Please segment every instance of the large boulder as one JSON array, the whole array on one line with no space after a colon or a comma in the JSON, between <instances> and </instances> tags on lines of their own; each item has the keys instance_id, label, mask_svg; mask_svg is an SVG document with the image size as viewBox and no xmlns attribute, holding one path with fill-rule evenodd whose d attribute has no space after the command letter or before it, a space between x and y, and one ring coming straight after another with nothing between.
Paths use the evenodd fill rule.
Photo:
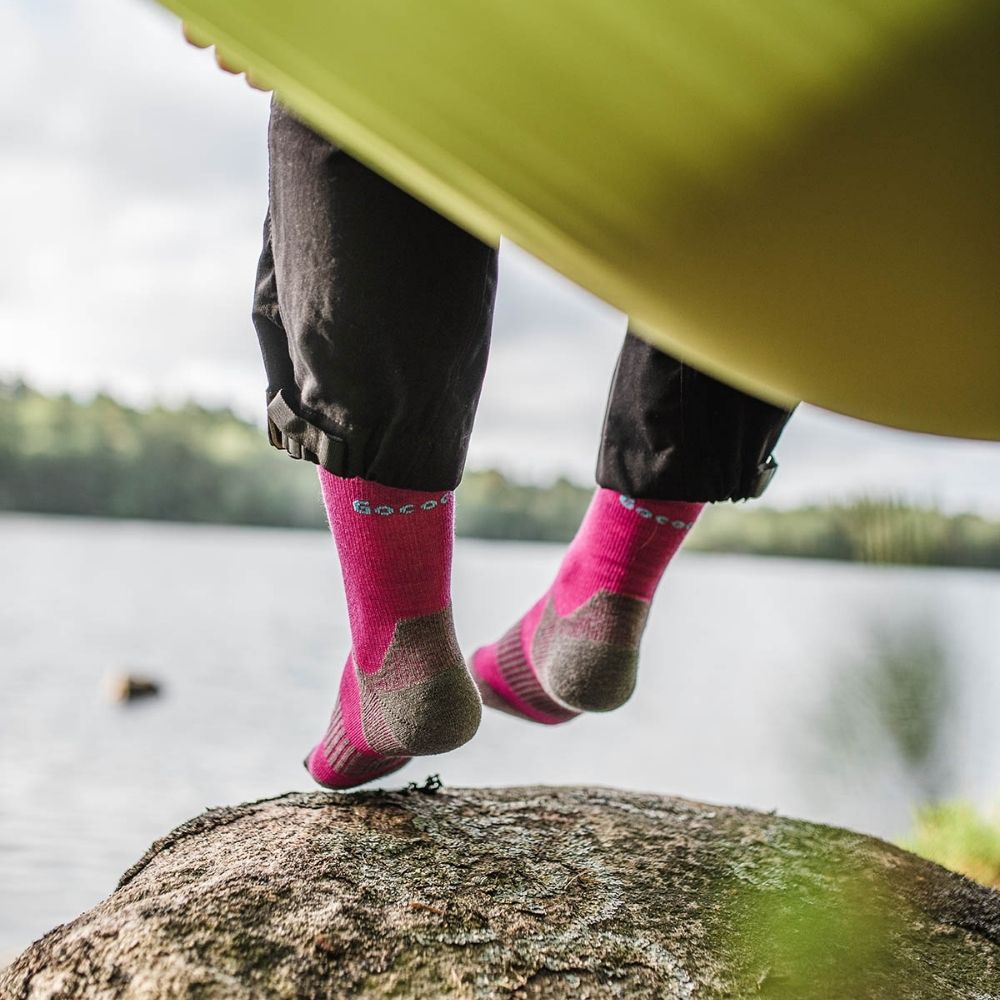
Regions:
<instances>
[{"instance_id":1,"label":"large boulder","mask_svg":"<svg viewBox=\"0 0 1000 1000\"><path fill-rule=\"evenodd\" d=\"M6 998L416 998L793 998L797 1000L917 1000L995 998L1000 994L1000 894L871 837L752 811L607 789L537 787L433 791L297 794L206 812L155 843L106 901L32 945L0 978L0 996Z\"/></svg>"}]
</instances>

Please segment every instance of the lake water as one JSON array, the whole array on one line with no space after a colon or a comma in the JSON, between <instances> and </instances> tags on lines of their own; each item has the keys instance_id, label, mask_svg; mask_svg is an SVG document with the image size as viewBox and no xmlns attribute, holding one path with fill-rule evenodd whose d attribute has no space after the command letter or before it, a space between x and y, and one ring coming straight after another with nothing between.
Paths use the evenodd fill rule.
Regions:
<instances>
[{"instance_id":1,"label":"lake water","mask_svg":"<svg viewBox=\"0 0 1000 1000\"><path fill-rule=\"evenodd\" d=\"M347 645L346 621L333 545L324 533L5 516L0 529L0 961L100 899L154 838L205 808L312 787L300 760L324 726ZM638 693L623 710L549 730L490 712L474 742L447 756L419 761L385 782L397 785L437 772L450 785L553 783L606 784L771 809L897 838L907 831L913 807L931 794L966 796L984 805L1000 795L1000 573L888 568L680 553L660 589L647 630ZM458 635L467 648L494 638L546 587L561 557L559 546L459 541L454 576ZM163 698L126 706L108 700L105 677L125 670L151 674L164 684ZM922 664L912 691L897 662L911 655ZM917 731L916 739L894 737L893 711Z\"/></svg>"}]
</instances>

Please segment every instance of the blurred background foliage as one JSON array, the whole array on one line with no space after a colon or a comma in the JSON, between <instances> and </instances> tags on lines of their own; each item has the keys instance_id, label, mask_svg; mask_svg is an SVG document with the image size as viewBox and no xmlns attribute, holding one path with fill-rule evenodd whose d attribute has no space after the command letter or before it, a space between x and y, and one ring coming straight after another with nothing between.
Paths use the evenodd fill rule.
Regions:
<instances>
[{"instance_id":1,"label":"blurred background foliage","mask_svg":"<svg viewBox=\"0 0 1000 1000\"><path fill-rule=\"evenodd\" d=\"M893 499L860 498L851 503L783 510L761 506L715 505L695 528L689 547L700 550L856 561L881 564L955 566L1000 568L1000 523L971 514L947 515L934 508L912 506Z\"/></svg>"},{"instance_id":2,"label":"blurred background foliage","mask_svg":"<svg viewBox=\"0 0 1000 1000\"><path fill-rule=\"evenodd\" d=\"M303 527L324 524L313 478L302 475L303 469L282 470L274 460L260 430L225 410L214 410L191 404L174 409L157 406L140 412L102 394L80 402L67 395L46 396L19 382L0 387L0 509L60 514Z\"/></svg>"},{"instance_id":3,"label":"blurred background foliage","mask_svg":"<svg viewBox=\"0 0 1000 1000\"><path fill-rule=\"evenodd\" d=\"M968 801L943 799L946 789L955 788L958 764L954 740L961 718L959 665L949 654L944 625L932 607L919 616L909 615L896 621L872 620L865 629L863 649L852 656L840 656L832 671L817 714L803 720L826 767L839 772L849 785L865 781L873 761L894 761L896 780L911 786L913 799L924 804L917 809L910 835L900 843L904 848L982 883L1000 889L1000 805L992 816L981 813Z\"/></svg>"},{"instance_id":4,"label":"blurred background foliage","mask_svg":"<svg viewBox=\"0 0 1000 1000\"><path fill-rule=\"evenodd\" d=\"M323 527L325 520L311 467L282 459L268 447L263 430L225 409L211 409L190 403L176 408L157 406L142 410L129 407L102 393L88 400L40 393L22 381L0 383L0 510L96 516L297 527ZM1000 523L971 514L951 515L890 500L866 498L849 504L781 510L758 505L718 504L709 508L693 531L689 548L706 551L903 564L1000 568ZM460 487L456 529L459 535L489 539L565 542L571 539L589 501L592 489L561 478L545 486L515 482L496 470L469 471Z\"/></svg>"},{"instance_id":5,"label":"blurred background foliage","mask_svg":"<svg viewBox=\"0 0 1000 1000\"><path fill-rule=\"evenodd\" d=\"M987 885L1000 889L1000 808L994 810L993 815L984 814L969 803L961 801L925 804L918 812L913 833L902 845L911 851Z\"/></svg>"},{"instance_id":6,"label":"blurred background foliage","mask_svg":"<svg viewBox=\"0 0 1000 1000\"><path fill-rule=\"evenodd\" d=\"M808 724L828 753L829 765L840 769L847 777L863 777L873 759L894 761L898 779L912 785L916 800L934 803L951 786L955 764L951 737L955 728L959 678L935 619L929 615L891 624L878 620L867 626L863 652L851 658L840 658L828 675L830 679L819 717Z\"/></svg>"}]
</instances>

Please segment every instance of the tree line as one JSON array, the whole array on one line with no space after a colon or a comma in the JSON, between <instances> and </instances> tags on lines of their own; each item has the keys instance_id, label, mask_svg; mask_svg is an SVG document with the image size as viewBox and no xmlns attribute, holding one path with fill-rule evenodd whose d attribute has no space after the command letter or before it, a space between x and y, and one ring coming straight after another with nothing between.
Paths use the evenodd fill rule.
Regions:
<instances>
[{"instance_id":1,"label":"tree line","mask_svg":"<svg viewBox=\"0 0 1000 1000\"><path fill-rule=\"evenodd\" d=\"M0 383L0 510L57 514L311 528L323 527L325 518L311 465L287 460L268 446L263 430L226 409L213 409L191 403L178 407L131 408L104 393L83 401L67 395L46 395L19 381ZM970 514L946 515L937 510L878 498L863 498L851 503L784 511L759 505L717 504L707 510L692 533L688 547L706 551L889 563L1000 568L1000 522ZM469 471L457 493L456 528L459 535L488 539L563 542L571 539L588 505L592 490L561 478L546 486L518 482L495 470Z\"/></svg>"}]
</instances>

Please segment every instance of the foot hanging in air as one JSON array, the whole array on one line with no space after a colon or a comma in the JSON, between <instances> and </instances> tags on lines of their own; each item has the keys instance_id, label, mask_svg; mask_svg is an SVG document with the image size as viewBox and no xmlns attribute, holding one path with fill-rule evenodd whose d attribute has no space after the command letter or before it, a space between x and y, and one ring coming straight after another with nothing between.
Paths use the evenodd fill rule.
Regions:
<instances>
[{"instance_id":1,"label":"foot hanging in air","mask_svg":"<svg viewBox=\"0 0 1000 1000\"><path fill-rule=\"evenodd\" d=\"M558 724L586 711L610 711L625 703L634 689L640 641L653 595L661 576L703 507L701 503L638 500L598 487L583 522L567 552L550 589L497 643L476 650L470 666L486 705L542 723Z\"/></svg>"},{"instance_id":2,"label":"foot hanging in air","mask_svg":"<svg viewBox=\"0 0 1000 1000\"><path fill-rule=\"evenodd\" d=\"M449 491L427 493L387 487L358 478L344 479L319 469L323 496L340 559L346 592L352 643L329 727L305 762L314 780L329 788L350 788L398 770L413 756L443 753L467 742L479 728L481 701L459 650L452 620L450 578L453 543L453 494Z\"/></svg>"}]
</instances>

